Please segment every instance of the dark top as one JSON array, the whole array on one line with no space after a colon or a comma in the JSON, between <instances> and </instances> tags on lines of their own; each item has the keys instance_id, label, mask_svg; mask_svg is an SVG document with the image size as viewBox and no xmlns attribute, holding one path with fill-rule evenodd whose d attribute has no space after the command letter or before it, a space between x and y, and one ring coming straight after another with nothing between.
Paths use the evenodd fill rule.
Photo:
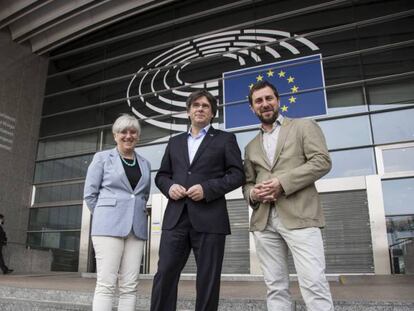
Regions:
<instances>
[{"instance_id":1,"label":"dark top","mask_svg":"<svg viewBox=\"0 0 414 311\"><path fill-rule=\"evenodd\" d=\"M5 232L1 224L0 227L0 247L7 244L7 237Z\"/></svg>"},{"instance_id":2,"label":"dark top","mask_svg":"<svg viewBox=\"0 0 414 311\"><path fill-rule=\"evenodd\" d=\"M132 189L136 189L135 188L139 181L142 175L138 164L138 163L137 159L134 166L129 166L124 163L124 161L125 161L130 164L131 164L135 161L133 159L128 159L122 158L124 159L121 159L126 175L131 185Z\"/></svg>"}]
</instances>

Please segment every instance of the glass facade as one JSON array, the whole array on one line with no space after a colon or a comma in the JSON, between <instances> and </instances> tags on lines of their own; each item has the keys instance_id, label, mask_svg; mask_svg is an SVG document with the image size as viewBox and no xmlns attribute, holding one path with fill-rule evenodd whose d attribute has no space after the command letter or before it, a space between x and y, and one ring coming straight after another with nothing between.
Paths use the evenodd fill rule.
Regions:
<instances>
[{"instance_id":1,"label":"glass facade","mask_svg":"<svg viewBox=\"0 0 414 311\"><path fill-rule=\"evenodd\" d=\"M409 171L414 171L414 161L411 159L414 159L414 146L409 147L404 147L400 148L384 150L383 153L384 169L385 173L391 173Z\"/></svg>"},{"instance_id":2,"label":"glass facade","mask_svg":"<svg viewBox=\"0 0 414 311\"><path fill-rule=\"evenodd\" d=\"M67 183L47 185L39 185L36 189L34 199L34 204L38 204L54 202L55 203L59 202L76 201L83 195L84 182L76 182L74 183Z\"/></svg>"},{"instance_id":3,"label":"glass facade","mask_svg":"<svg viewBox=\"0 0 414 311\"><path fill-rule=\"evenodd\" d=\"M152 176L157 172L168 138L186 129L187 119L181 98L185 97L191 88L204 87L215 93L222 105L222 73L242 66L249 67L258 65L258 59L265 63L321 53L327 102L327 114L316 118L326 137L333 162L333 169L324 179L378 174L377 163L374 148L382 145L414 142L414 81L414 46L413 42L414 18L408 9L414 8L413 1L351 1L333 5L324 1L270 1L240 2L236 5L227 6L235 1L179 1L131 18L62 46L50 54L49 73L46 88L34 180L36 193L31 212L28 241L33 246L79 251L79 238L83 181L94 152L115 147L110 127L119 113L132 112L141 119L142 133L137 151L151 162ZM384 153L387 171L398 165L400 170L412 170L411 148L406 157L399 154ZM257 133L257 128L234 130L243 155L243 148ZM413 197L408 195L400 198L408 201L406 205L394 205L392 215L412 215ZM201 37L223 33L217 41L211 40L193 49ZM223 128L223 107L215 120L215 127ZM252 29L266 30L268 35L255 36L248 32ZM236 33L245 40L242 45L232 39ZM58 213L62 213L61 226L53 220ZM277 31L277 40L269 40L271 31ZM296 39L295 34L307 39L312 45ZM387 202L388 186L384 180L384 197ZM42 232L43 228L53 228L54 232ZM152 193L159 193L158 189L152 184ZM74 218L62 216L74 212ZM389 229L393 220L387 217Z\"/></svg>"},{"instance_id":4,"label":"glass facade","mask_svg":"<svg viewBox=\"0 0 414 311\"><path fill-rule=\"evenodd\" d=\"M390 249L390 253L392 261L392 268L395 273L405 273L405 261L409 260L406 246L414 242L414 178L403 178L401 179L388 179L383 181L384 202L387 224L387 232Z\"/></svg>"},{"instance_id":5,"label":"glass facade","mask_svg":"<svg viewBox=\"0 0 414 311\"><path fill-rule=\"evenodd\" d=\"M80 234L82 207L81 205L74 205L72 206L64 206L44 208L33 208L30 212L27 244L31 247L34 248L51 249L53 257L51 271L77 271L78 267Z\"/></svg>"},{"instance_id":6,"label":"glass facade","mask_svg":"<svg viewBox=\"0 0 414 311\"><path fill-rule=\"evenodd\" d=\"M330 152L332 163L332 168L330 172L322 178L337 178L344 177L359 176L372 175L376 173L375 162L374 157L374 153L372 148L362 148L360 149L351 149L347 150L335 151Z\"/></svg>"}]
</instances>

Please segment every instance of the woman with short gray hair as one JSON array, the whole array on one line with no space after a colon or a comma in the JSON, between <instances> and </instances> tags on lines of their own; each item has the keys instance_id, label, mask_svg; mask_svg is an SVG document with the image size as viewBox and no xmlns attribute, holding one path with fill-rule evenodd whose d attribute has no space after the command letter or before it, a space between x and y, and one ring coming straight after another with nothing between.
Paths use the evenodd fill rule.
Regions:
<instances>
[{"instance_id":1,"label":"woman with short gray hair","mask_svg":"<svg viewBox=\"0 0 414 311\"><path fill-rule=\"evenodd\" d=\"M147 238L147 214L146 205L150 191L150 163L136 152L135 147L139 140L140 128L138 120L134 116L123 114L114 121L112 131L117 147L96 153L88 169L84 191L84 199L93 216L91 235L96 258L97 274L97 280L93 302L93 311L111 311L117 282L119 286L119 311L131 311L136 309L136 295L139 273L145 242Z\"/></svg>"}]
</instances>

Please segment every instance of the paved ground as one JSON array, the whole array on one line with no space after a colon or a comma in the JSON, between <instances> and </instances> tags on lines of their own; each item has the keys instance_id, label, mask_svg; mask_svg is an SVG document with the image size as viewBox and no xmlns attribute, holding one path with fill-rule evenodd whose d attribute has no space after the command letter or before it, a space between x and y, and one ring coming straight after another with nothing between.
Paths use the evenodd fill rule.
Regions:
<instances>
[{"instance_id":1,"label":"paved ground","mask_svg":"<svg viewBox=\"0 0 414 311\"><path fill-rule=\"evenodd\" d=\"M400 275L394 275L392 276L342 276L336 281L330 282L332 292L334 300L341 301L414 301L414 275L410 276ZM93 278L82 278L78 273L50 273L52 274L34 275L21 275L17 274L5 275L0 275L0 286L6 286L28 288L66 290L93 292L96 280ZM221 290L221 298L240 298L265 299L265 287L262 281L222 281ZM179 295L184 298L186 297L190 298L195 296L195 281L181 281L179 288ZM139 290L139 294L145 296L150 295L152 283L151 279L145 279L140 281ZM291 289L293 298L301 300L297 282L291 282Z\"/></svg>"}]
</instances>

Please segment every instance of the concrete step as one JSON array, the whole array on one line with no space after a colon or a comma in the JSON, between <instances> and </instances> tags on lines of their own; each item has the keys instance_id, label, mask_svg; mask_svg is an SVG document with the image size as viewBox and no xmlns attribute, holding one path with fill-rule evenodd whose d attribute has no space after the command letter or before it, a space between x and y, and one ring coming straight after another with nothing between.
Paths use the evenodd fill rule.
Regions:
<instances>
[{"instance_id":1,"label":"concrete step","mask_svg":"<svg viewBox=\"0 0 414 311\"><path fill-rule=\"evenodd\" d=\"M78 292L58 290L28 288L0 286L0 311L52 311L59 310L82 311L91 310L91 305L92 297L91 293L85 292Z\"/></svg>"},{"instance_id":2,"label":"concrete step","mask_svg":"<svg viewBox=\"0 0 414 311\"><path fill-rule=\"evenodd\" d=\"M0 304L0 310L3 311L56 311L60 310L77 311L88 311L92 310L90 305L86 305L75 303L67 303L52 301L42 301L30 299L8 298L3 298L2 296Z\"/></svg>"},{"instance_id":3,"label":"concrete step","mask_svg":"<svg viewBox=\"0 0 414 311\"><path fill-rule=\"evenodd\" d=\"M404 302L380 302L376 301L371 302L363 301L334 301L334 307L335 311L414 311L414 303ZM306 311L306 306L302 303L297 302L295 306L295 311Z\"/></svg>"},{"instance_id":4,"label":"concrete step","mask_svg":"<svg viewBox=\"0 0 414 311\"><path fill-rule=\"evenodd\" d=\"M52 301L62 303L74 303L83 305L87 305L91 304L92 300L92 292L69 291L65 290L39 289L34 288L12 287L6 286L2 285L4 286L0 286L0 299L14 299L18 300L39 301Z\"/></svg>"},{"instance_id":5,"label":"concrete step","mask_svg":"<svg viewBox=\"0 0 414 311\"><path fill-rule=\"evenodd\" d=\"M6 286L0 286L0 311L56 311L60 310L79 311L90 311L93 294L89 292L59 290L11 287ZM335 301L335 311L354 311L358 310L371 311L403 311L414 310L414 301L408 301L404 302L398 301ZM221 297L219 308L220 311L267 311L266 304L264 299L255 299L229 298ZM185 311L194 310L195 304L194 299L188 298L180 298L178 302L178 311ZM150 298L148 295L138 295L137 304L137 311L149 310ZM296 301L293 310L298 311L307 311L302 301Z\"/></svg>"},{"instance_id":6,"label":"concrete step","mask_svg":"<svg viewBox=\"0 0 414 311\"><path fill-rule=\"evenodd\" d=\"M96 279L82 278L79 274L59 273L52 273L48 275L15 275L0 276L0 311L5 310L22 311L31 310L91 310ZM338 277L330 282L336 311L354 311L358 310L371 311L414 311L414 276L399 276L347 275ZM226 276L221 285L221 297L219 307L219 311L266 311L265 294L266 290L263 280L256 277L252 279L238 276ZM177 311L185 311L194 310L195 302L195 283L193 279L180 281L178 294L179 298ZM143 277L140 282L137 298L137 311L149 310L152 285L152 279L147 279ZM298 311L306 310L303 304L298 283L293 281L291 285L291 293L295 302L293 310Z\"/></svg>"}]
</instances>

